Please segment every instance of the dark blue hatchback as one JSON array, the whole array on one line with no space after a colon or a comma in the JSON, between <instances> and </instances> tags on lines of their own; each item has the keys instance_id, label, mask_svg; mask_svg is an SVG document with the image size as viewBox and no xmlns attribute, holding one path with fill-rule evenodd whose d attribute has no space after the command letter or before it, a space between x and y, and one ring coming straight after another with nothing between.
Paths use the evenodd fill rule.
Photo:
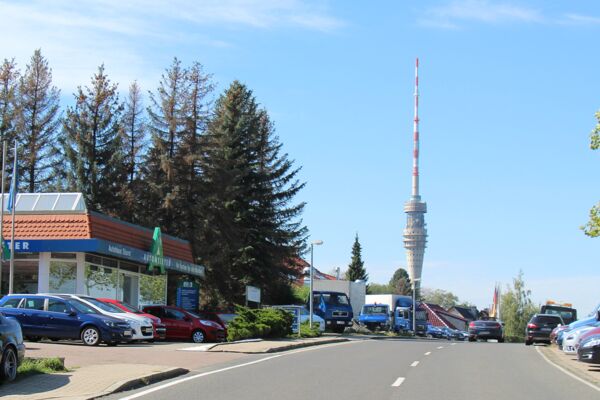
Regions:
<instances>
[{"instance_id":1,"label":"dark blue hatchback","mask_svg":"<svg viewBox=\"0 0 600 400\"><path fill-rule=\"evenodd\" d=\"M30 341L38 340L43 337L51 339L80 339L87 345L94 346L104 341L107 345L115 345L119 342L131 340L132 331L130 325L125 321L98 313L96 310L77 300L59 296L28 294L13 294L0 298L0 310L7 317L16 319L21 326L23 334Z\"/></svg>"}]
</instances>

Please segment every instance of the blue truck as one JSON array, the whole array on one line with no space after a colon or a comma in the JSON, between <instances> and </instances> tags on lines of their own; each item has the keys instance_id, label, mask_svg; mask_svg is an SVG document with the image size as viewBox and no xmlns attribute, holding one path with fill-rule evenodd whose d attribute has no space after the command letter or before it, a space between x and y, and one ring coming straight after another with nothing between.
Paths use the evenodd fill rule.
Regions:
<instances>
[{"instance_id":1,"label":"blue truck","mask_svg":"<svg viewBox=\"0 0 600 400\"><path fill-rule=\"evenodd\" d=\"M391 325L390 324L390 315L389 306L386 304L366 304L362 307L358 322L363 326L372 331L381 330L389 330Z\"/></svg>"},{"instance_id":2,"label":"blue truck","mask_svg":"<svg viewBox=\"0 0 600 400\"><path fill-rule=\"evenodd\" d=\"M413 328L413 305L412 298L409 296L386 294L381 295L366 295L366 303L369 305L378 305L376 306L386 305L390 311L388 318L390 330L397 332L412 332ZM419 303L417 303L417 309L415 315L415 324L416 330L415 334L421 336L425 336L427 329L427 313L421 308Z\"/></svg>"},{"instance_id":3,"label":"blue truck","mask_svg":"<svg viewBox=\"0 0 600 400\"><path fill-rule=\"evenodd\" d=\"M340 333L344 331L345 328L352 326L352 321L354 316L350 301L347 295L343 292L327 291L313 291L313 312L317 315L325 320L325 328L334 332Z\"/></svg>"}]
</instances>

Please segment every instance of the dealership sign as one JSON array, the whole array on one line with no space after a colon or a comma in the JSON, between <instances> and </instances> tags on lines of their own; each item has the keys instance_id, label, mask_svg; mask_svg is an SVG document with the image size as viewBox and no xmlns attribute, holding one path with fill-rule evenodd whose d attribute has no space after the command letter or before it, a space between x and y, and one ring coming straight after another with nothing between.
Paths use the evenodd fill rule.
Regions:
<instances>
[{"instance_id":1,"label":"dealership sign","mask_svg":"<svg viewBox=\"0 0 600 400\"><path fill-rule=\"evenodd\" d=\"M164 269L201 277L205 276L205 271L204 267L181 260L155 254L132 247L100 239L66 239L62 240L15 240L15 253L61 252L90 252L114 256L124 259L144 264L149 264L152 262ZM11 241L5 241L6 244Z\"/></svg>"}]
</instances>

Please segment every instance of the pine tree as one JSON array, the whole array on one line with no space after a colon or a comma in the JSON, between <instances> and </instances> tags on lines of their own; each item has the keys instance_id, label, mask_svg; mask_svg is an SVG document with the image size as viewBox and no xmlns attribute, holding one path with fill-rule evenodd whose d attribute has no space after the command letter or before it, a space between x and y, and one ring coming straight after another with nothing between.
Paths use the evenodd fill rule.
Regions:
<instances>
[{"instance_id":1,"label":"pine tree","mask_svg":"<svg viewBox=\"0 0 600 400\"><path fill-rule=\"evenodd\" d=\"M6 140L9 144L14 141L17 116L17 97L19 74L16 64L13 59L11 60L5 59L3 63L0 67L0 143Z\"/></svg>"},{"instance_id":2,"label":"pine tree","mask_svg":"<svg viewBox=\"0 0 600 400\"><path fill-rule=\"evenodd\" d=\"M359 242L358 234L356 234L354 243L352 247L352 256L351 261L346 272L346 279L350 281L361 280L366 282L368 279L368 275L364 267L364 263L362 260L361 251L361 246Z\"/></svg>"},{"instance_id":3,"label":"pine tree","mask_svg":"<svg viewBox=\"0 0 600 400\"><path fill-rule=\"evenodd\" d=\"M150 100L151 106L147 108L149 119L149 128L151 135L151 145L146 157L144 168L144 178L148 185L148 191L141 200L147 211L145 218L147 224L158 224L166 231L172 234L177 234L178 225L175 221L175 214L176 199L180 194L177 189L176 182L176 162L175 158L181 137L186 128L186 95L188 91L186 73L179 60L175 58L172 64L163 75L156 93L150 93Z\"/></svg>"},{"instance_id":4,"label":"pine tree","mask_svg":"<svg viewBox=\"0 0 600 400\"><path fill-rule=\"evenodd\" d=\"M147 126L142 101L142 97L140 88L136 81L130 85L128 96L125 104L122 124L123 128L123 150L125 167L127 172L127 183L123 187L121 194L123 201L123 206L119 216L124 220L135 223L139 222L140 214L146 210L140 209L139 198L145 189L145 185L141 178L141 164L143 161L143 154L146 143Z\"/></svg>"},{"instance_id":5,"label":"pine tree","mask_svg":"<svg viewBox=\"0 0 600 400\"><path fill-rule=\"evenodd\" d=\"M56 142L60 123L59 106L59 90L52 85L52 73L47 61L37 49L19 82L18 104L18 141L21 145L23 154L19 159L23 172L22 183L30 193L46 189L50 184L53 178L53 172L59 164L59 151Z\"/></svg>"},{"instance_id":6,"label":"pine tree","mask_svg":"<svg viewBox=\"0 0 600 400\"><path fill-rule=\"evenodd\" d=\"M116 84L112 84L101 65L91 81L91 86L77 89L75 107L68 109L64 125L64 137L63 142L68 168L68 175L71 188L83 192L88 208L119 216L122 208L122 201L120 194L127 181L127 171L123 144L122 115L123 107L119 100Z\"/></svg>"},{"instance_id":7,"label":"pine tree","mask_svg":"<svg viewBox=\"0 0 600 400\"><path fill-rule=\"evenodd\" d=\"M243 301L244 286L249 284L261 287L265 301L273 301L289 292L289 280L293 272L288 266L292 258L298 256L304 243L306 230L298 219L304 204L292 205L293 198L303 186L296 178L298 171L284 153L280 154L281 145L275 136L266 111L259 110L251 91L236 80L217 101L214 115L205 138L205 145L202 161L202 195L200 203L201 223L198 242L201 260L208 268L209 286L214 285L228 304Z\"/></svg>"}]
</instances>

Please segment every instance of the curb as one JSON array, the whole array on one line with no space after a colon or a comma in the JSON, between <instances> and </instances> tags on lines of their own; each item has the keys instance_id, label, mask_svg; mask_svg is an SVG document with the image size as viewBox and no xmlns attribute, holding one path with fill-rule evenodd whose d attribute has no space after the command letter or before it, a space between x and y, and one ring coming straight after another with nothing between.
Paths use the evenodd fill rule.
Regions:
<instances>
[{"instance_id":1,"label":"curb","mask_svg":"<svg viewBox=\"0 0 600 400\"><path fill-rule=\"evenodd\" d=\"M187 374L190 370L183 368L171 368L164 371L154 373L137 378L117 382L105 390L92 396L87 398L86 400L91 400L100 398L112 394L145 386L164 380L170 379L182 375Z\"/></svg>"},{"instance_id":2,"label":"curb","mask_svg":"<svg viewBox=\"0 0 600 400\"><path fill-rule=\"evenodd\" d=\"M350 340L346 338L334 338L332 339L322 340L318 341L306 342L294 343L281 346L276 346L267 348L263 351L239 351L223 349L214 349L220 347L225 347L229 344L221 344L218 346L213 347L210 351L215 352L227 352L245 354L262 354L280 352L300 348L307 347L316 346L335 343L346 342Z\"/></svg>"},{"instance_id":3,"label":"curb","mask_svg":"<svg viewBox=\"0 0 600 400\"><path fill-rule=\"evenodd\" d=\"M536 351L549 363L565 373L595 389L600 392L600 381L591 379L591 377L577 368L573 367L570 363L566 363L562 360L554 353L554 349L550 347L544 347L536 346Z\"/></svg>"}]
</instances>

